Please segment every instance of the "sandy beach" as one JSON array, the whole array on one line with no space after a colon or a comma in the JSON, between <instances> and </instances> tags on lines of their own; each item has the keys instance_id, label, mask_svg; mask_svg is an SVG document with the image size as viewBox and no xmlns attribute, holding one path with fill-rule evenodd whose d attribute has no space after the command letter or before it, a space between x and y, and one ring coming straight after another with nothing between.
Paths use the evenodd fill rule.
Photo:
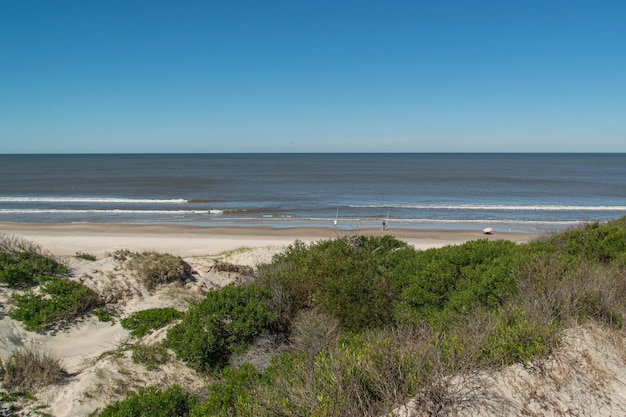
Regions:
<instances>
[{"instance_id":1,"label":"sandy beach","mask_svg":"<svg viewBox=\"0 0 626 417\"><path fill-rule=\"evenodd\" d=\"M43 224L21 223L0 223L0 233L18 236L35 242L51 253L58 256L67 256L82 252L100 255L120 249L126 249L134 251L152 250L182 256L214 255L240 248L283 247L296 241L311 242L356 234L369 235L391 235L412 245L417 249L425 249L461 243L477 239L505 239L521 243L537 238L538 234L501 232L495 231L490 235L484 235L482 231L413 229L377 229L347 230L317 227L305 228L238 227L201 227L181 225L86 224Z\"/></svg>"}]
</instances>

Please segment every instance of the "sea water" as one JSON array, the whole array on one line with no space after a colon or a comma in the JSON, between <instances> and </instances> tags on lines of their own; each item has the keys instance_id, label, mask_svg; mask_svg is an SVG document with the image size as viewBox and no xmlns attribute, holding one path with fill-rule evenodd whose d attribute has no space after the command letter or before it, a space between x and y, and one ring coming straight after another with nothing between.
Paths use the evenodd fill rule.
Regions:
<instances>
[{"instance_id":1,"label":"sea water","mask_svg":"<svg viewBox=\"0 0 626 417\"><path fill-rule=\"evenodd\" d=\"M266 225L273 227L330 226L337 220L339 228L379 227L384 219L389 227L479 229L492 226L496 230L527 231L559 230L582 222L611 220L626 215L626 154L380 154L184 154L0 155L0 222L65 223L91 222L100 223L165 223L209 226Z\"/></svg>"}]
</instances>

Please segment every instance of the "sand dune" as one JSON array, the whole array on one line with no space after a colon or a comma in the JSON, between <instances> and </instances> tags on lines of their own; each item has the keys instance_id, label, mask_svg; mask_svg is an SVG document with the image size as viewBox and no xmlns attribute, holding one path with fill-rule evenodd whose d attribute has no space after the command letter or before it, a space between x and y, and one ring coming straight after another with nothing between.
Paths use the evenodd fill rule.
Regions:
<instances>
[{"instance_id":1,"label":"sand dune","mask_svg":"<svg viewBox=\"0 0 626 417\"><path fill-rule=\"evenodd\" d=\"M18 236L37 243L68 266L70 279L79 281L101 294L110 294L112 307L120 318L148 308L172 306L184 307L183 303L202 296L208 289L220 287L239 278L236 273L218 271L212 267L218 261L250 266L269 261L273 255L296 240L311 242L351 233L331 229L209 228L162 225L45 225L0 223L0 233ZM502 371L452 378L448 384L457 384L459 393L468 396L456 415L566 415L606 416L626 414L626 371L623 338L610 337L597 327L588 326L569 330L560 350L540 364L510 367ZM47 387L36 394L37 401L24 401L25 410L39 409L56 417L85 416L113 401L124 398L128 391L151 385L166 386L176 384L191 392L204 393L209 380L176 361L171 361L155 370L133 363L128 345L135 342L119 323L100 322L94 317L87 317L58 331L39 333L27 332L20 323L12 320L7 316L12 290L0 286L0 357L7 358L16 348L29 347L52 353L60 357L69 376L63 385ZM150 250L182 256L194 271L194 279L184 284L171 284L150 292L111 254L120 249L135 251ZM526 243L536 235L497 233L486 236L479 231L425 230L360 230L361 234L391 234L421 249L461 243L478 238L503 239ZM165 336L165 328L145 338L142 343L156 343ZM95 262L74 257L77 252L89 253L98 257ZM398 415L420 415L408 405L398 410Z\"/></svg>"}]
</instances>

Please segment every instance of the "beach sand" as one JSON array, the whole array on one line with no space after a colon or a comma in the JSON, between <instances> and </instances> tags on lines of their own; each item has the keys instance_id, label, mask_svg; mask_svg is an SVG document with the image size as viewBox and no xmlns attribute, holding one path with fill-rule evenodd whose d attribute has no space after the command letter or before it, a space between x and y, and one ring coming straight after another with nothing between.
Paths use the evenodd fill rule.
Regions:
<instances>
[{"instance_id":1,"label":"beach sand","mask_svg":"<svg viewBox=\"0 0 626 417\"><path fill-rule=\"evenodd\" d=\"M412 245L417 249L425 249L463 243L474 239L505 239L521 243L537 238L538 234L501 232L495 231L490 235L485 235L479 230L388 229L336 230L331 227L303 228L239 227L205 227L174 225L93 224L48 224L0 223L0 233L18 236L36 242L46 250L57 256L67 256L82 252L100 255L120 249L135 251L151 250L169 253L179 256L215 255L243 247L253 248L272 247L283 247L299 240L307 243L327 239L357 234L366 235L391 235Z\"/></svg>"}]
</instances>

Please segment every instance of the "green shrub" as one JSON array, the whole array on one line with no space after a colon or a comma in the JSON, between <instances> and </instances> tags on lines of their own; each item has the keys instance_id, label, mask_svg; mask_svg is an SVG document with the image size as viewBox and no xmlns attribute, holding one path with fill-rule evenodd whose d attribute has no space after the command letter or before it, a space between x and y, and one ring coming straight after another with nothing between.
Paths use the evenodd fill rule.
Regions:
<instances>
[{"instance_id":1,"label":"green shrub","mask_svg":"<svg viewBox=\"0 0 626 417\"><path fill-rule=\"evenodd\" d=\"M152 290L157 286L173 282L182 282L188 278L191 274L191 267L179 257L168 254L147 251L140 253L131 253L124 255L127 257L126 266L137 274L139 279L148 290Z\"/></svg>"},{"instance_id":2,"label":"green shrub","mask_svg":"<svg viewBox=\"0 0 626 417\"><path fill-rule=\"evenodd\" d=\"M239 402L245 404L243 412L232 415L280 416L342 416L387 415L394 406L416 396L418 391L426 391L432 387L442 370L438 362L439 355L426 328L406 328L383 330L377 329L344 336L335 343L313 357L300 354L287 353L277 357L250 391L249 395ZM441 398L442 403L447 399Z\"/></svg>"},{"instance_id":3,"label":"green shrub","mask_svg":"<svg viewBox=\"0 0 626 417\"><path fill-rule=\"evenodd\" d=\"M151 332L153 330L159 329L165 326L175 320L182 318L184 314L173 308L155 308L137 312L128 317L121 320L121 324L123 328L129 330L132 337L140 338Z\"/></svg>"},{"instance_id":4,"label":"green shrub","mask_svg":"<svg viewBox=\"0 0 626 417\"><path fill-rule=\"evenodd\" d=\"M512 296L516 290L513 273L517 262L523 262L517 257L520 253L519 246L512 242L503 240L497 241L477 240L458 245L424 251L411 258L407 258L396 266L394 273L394 282L399 293L396 307L395 320L399 323L406 321L417 323L421 320L426 320L432 325L446 326L460 315L478 306L490 308L497 308L503 305L504 301Z\"/></svg>"},{"instance_id":5,"label":"green shrub","mask_svg":"<svg viewBox=\"0 0 626 417\"><path fill-rule=\"evenodd\" d=\"M583 259L605 263L616 263L626 267L626 217L604 224L597 222L589 223L580 228L556 235L549 242L556 248L571 256L583 258Z\"/></svg>"},{"instance_id":6,"label":"green shrub","mask_svg":"<svg viewBox=\"0 0 626 417\"><path fill-rule=\"evenodd\" d=\"M195 306L189 309L181 322L170 329L167 335L166 344L175 351L178 358L186 362L191 367L202 371L206 371L223 366L233 353L240 352L261 332L271 327L275 316L268 311L266 305L270 297L269 292L257 286L249 286L241 287L230 285L218 291L210 291L203 300Z\"/></svg>"},{"instance_id":7,"label":"green shrub","mask_svg":"<svg viewBox=\"0 0 626 417\"><path fill-rule=\"evenodd\" d=\"M217 367L223 366L229 359L231 353L225 340L227 335L223 329L210 315L205 315L200 312L191 311L185 316L186 320L170 329L167 334L166 342L166 346L174 350L178 359L184 361L190 367L197 370L205 372Z\"/></svg>"},{"instance_id":8,"label":"green shrub","mask_svg":"<svg viewBox=\"0 0 626 417\"><path fill-rule=\"evenodd\" d=\"M67 320L86 313L90 311L99 304L99 299L96 293L81 284L56 277L39 277L40 287L37 293L29 289L23 294L13 296L12 301L15 307L10 314L11 318L23 322L26 329L30 331L41 330L46 326L57 322Z\"/></svg>"},{"instance_id":9,"label":"green shrub","mask_svg":"<svg viewBox=\"0 0 626 417\"><path fill-rule=\"evenodd\" d=\"M216 416L224 416L224 417L236 415L253 415L249 407L251 405L250 396L253 387L260 382L261 376L255 368L249 364L244 364L236 369L229 367L224 368L219 374L219 379L211 383L208 387L207 399L202 403L197 405L192 411L190 417Z\"/></svg>"},{"instance_id":10,"label":"green shrub","mask_svg":"<svg viewBox=\"0 0 626 417\"><path fill-rule=\"evenodd\" d=\"M20 252L14 253L4 252L0 252L0 282L6 283L11 287L18 287L31 285L35 283L37 277L41 275L55 275L65 273L66 269L63 265L59 264L54 260L48 257L35 252Z\"/></svg>"},{"instance_id":11,"label":"green shrub","mask_svg":"<svg viewBox=\"0 0 626 417\"><path fill-rule=\"evenodd\" d=\"M101 417L182 417L189 416L190 411L197 402L196 398L189 394L184 392L179 386L174 386L163 390L153 387L142 389L135 393L131 394L125 399L107 406L99 415Z\"/></svg>"},{"instance_id":12,"label":"green shrub","mask_svg":"<svg viewBox=\"0 0 626 417\"><path fill-rule=\"evenodd\" d=\"M282 299L282 316L287 320L293 318L303 308L317 307L338 319L344 328L355 331L370 327L382 326L391 322L392 311L389 307L393 302L394 295L390 272L399 252L415 253L406 244L389 236L377 237L354 236L339 239L323 241L308 245L298 241L287 248L285 252L274 257L271 263L259 267L257 281L272 291L275 299Z\"/></svg>"},{"instance_id":13,"label":"green shrub","mask_svg":"<svg viewBox=\"0 0 626 417\"><path fill-rule=\"evenodd\" d=\"M61 382L65 375L60 359L53 355L29 349L19 349L14 351L4 363L2 369L3 371L1 376L4 387L13 391L22 391L29 392L37 388Z\"/></svg>"},{"instance_id":14,"label":"green shrub","mask_svg":"<svg viewBox=\"0 0 626 417\"><path fill-rule=\"evenodd\" d=\"M485 346L485 354L489 362L501 365L507 365L522 362L526 362L537 356L544 356L548 354L558 339L558 329L553 323L541 323L528 318L524 311L518 310L503 311L497 316L497 326Z\"/></svg>"},{"instance_id":15,"label":"green shrub","mask_svg":"<svg viewBox=\"0 0 626 417\"><path fill-rule=\"evenodd\" d=\"M162 344L150 345L150 346L141 344L132 346L132 354L131 358L133 362L142 364L149 370L154 370L160 365L165 364L168 360L168 355L167 348Z\"/></svg>"},{"instance_id":16,"label":"green shrub","mask_svg":"<svg viewBox=\"0 0 626 417\"><path fill-rule=\"evenodd\" d=\"M113 321L112 312L104 308L97 308L92 311L92 312L98 319L101 322L111 322Z\"/></svg>"},{"instance_id":17,"label":"green shrub","mask_svg":"<svg viewBox=\"0 0 626 417\"><path fill-rule=\"evenodd\" d=\"M194 407L191 415L244 416L341 416L388 415L393 408L410 398L424 415L450 415L460 399L445 382L458 373L467 374L478 368L506 365L546 355L556 346L565 324L590 320L621 329L626 312L625 245L626 217L606 224L594 224L522 246L506 241L481 240L439 249L416 251L390 237L374 238L358 236L308 244L297 242L258 270L254 287L229 287L209 293L206 299L190 309L180 324L169 330L166 341L179 358L198 370L215 370L227 363L231 353L242 350L262 330L285 331L292 350L274 358L261 374L248 364L236 369L224 368L208 391L207 401ZM137 354L152 362L150 348L137 347Z\"/></svg>"}]
</instances>

